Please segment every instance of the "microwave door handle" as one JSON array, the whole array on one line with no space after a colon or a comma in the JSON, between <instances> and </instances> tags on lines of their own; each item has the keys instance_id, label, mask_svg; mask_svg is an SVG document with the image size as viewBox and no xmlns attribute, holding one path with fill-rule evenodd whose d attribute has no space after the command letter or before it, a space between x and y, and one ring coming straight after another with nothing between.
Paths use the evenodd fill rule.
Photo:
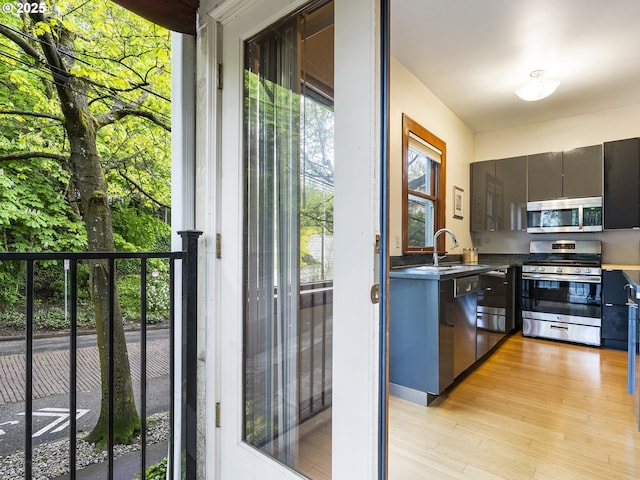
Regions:
<instances>
[{"instance_id":1,"label":"microwave door handle","mask_svg":"<svg viewBox=\"0 0 640 480\"><path fill-rule=\"evenodd\" d=\"M583 230L584 226L583 215L583 207L581 204L578 208L578 218L579 224L578 226L579 230Z\"/></svg>"}]
</instances>

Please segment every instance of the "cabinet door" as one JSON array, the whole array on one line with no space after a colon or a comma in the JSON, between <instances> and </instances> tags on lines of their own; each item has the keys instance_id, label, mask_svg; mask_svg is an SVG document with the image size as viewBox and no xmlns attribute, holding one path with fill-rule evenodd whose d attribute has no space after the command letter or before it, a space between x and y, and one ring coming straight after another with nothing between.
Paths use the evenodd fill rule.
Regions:
<instances>
[{"instance_id":1,"label":"cabinet door","mask_svg":"<svg viewBox=\"0 0 640 480\"><path fill-rule=\"evenodd\" d=\"M528 166L527 165L528 178L527 182L528 188L528 193L527 197L528 201L536 201L557 199L563 197L562 188L562 152L550 152L541 154L529 155L527 160Z\"/></svg>"},{"instance_id":2,"label":"cabinet door","mask_svg":"<svg viewBox=\"0 0 640 480\"><path fill-rule=\"evenodd\" d=\"M494 217L495 205L494 207L495 187L495 160L471 163L471 231L488 231L495 230Z\"/></svg>"},{"instance_id":3,"label":"cabinet door","mask_svg":"<svg viewBox=\"0 0 640 480\"><path fill-rule=\"evenodd\" d=\"M624 287L628 282L620 270L603 270L602 275L602 300L603 304L616 305L626 305L627 301L627 294Z\"/></svg>"},{"instance_id":4,"label":"cabinet door","mask_svg":"<svg viewBox=\"0 0 640 480\"><path fill-rule=\"evenodd\" d=\"M496 191L495 195L499 209L499 213L496 222L496 230L515 231L526 231L527 225L526 221L527 183L527 157L524 156L495 160Z\"/></svg>"},{"instance_id":5,"label":"cabinet door","mask_svg":"<svg viewBox=\"0 0 640 480\"><path fill-rule=\"evenodd\" d=\"M629 139L604 143L604 150L604 229L626 229L640 226L640 138Z\"/></svg>"},{"instance_id":6,"label":"cabinet door","mask_svg":"<svg viewBox=\"0 0 640 480\"><path fill-rule=\"evenodd\" d=\"M602 343L605 348L612 348L622 350L627 350L628 346L628 307L616 305L603 305L602 322Z\"/></svg>"},{"instance_id":7,"label":"cabinet door","mask_svg":"<svg viewBox=\"0 0 640 480\"><path fill-rule=\"evenodd\" d=\"M592 197L602 197L602 180L603 164L602 145L594 145L590 146L577 148L563 152L563 197L571 198Z\"/></svg>"}]
</instances>

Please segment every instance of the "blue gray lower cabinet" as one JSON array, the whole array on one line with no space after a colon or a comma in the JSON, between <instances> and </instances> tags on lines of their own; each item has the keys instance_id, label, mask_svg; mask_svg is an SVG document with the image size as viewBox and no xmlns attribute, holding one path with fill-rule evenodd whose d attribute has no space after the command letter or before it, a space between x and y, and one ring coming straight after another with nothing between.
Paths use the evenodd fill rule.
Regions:
<instances>
[{"instance_id":1,"label":"blue gray lower cabinet","mask_svg":"<svg viewBox=\"0 0 640 480\"><path fill-rule=\"evenodd\" d=\"M389 355L390 393L414 402L426 405L432 400L432 396L441 394L454 380L453 342L454 338L453 302L446 300L453 297L453 280L426 279L422 280L393 278L390 281L390 338Z\"/></svg>"}]
</instances>

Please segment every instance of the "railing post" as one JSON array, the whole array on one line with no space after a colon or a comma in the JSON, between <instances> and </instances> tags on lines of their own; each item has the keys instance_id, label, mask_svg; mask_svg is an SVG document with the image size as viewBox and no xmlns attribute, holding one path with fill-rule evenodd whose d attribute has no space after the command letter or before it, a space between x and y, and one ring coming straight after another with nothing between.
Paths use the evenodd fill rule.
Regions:
<instances>
[{"instance_id":1,"label":"railing post","mask_svg":"<svg viewBox=\"0 0 640 480\"><path fill-rule=\"evenodd\" d=\"M182 265L182 370L181 443L184 478L195 479L197 470L197 295L198 275L197 271L198 257L198 239L203 232L194 230L177 232L182 238L184 255Z\"/></svg>"}]
</instances>

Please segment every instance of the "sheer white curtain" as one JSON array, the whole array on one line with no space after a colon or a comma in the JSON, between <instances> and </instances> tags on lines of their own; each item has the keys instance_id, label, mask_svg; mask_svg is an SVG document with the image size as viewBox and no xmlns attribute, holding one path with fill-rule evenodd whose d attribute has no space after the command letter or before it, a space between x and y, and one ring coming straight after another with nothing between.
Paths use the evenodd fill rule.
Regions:
<instances>
[{"instance_id":1,"label":"sheer white curtain","mask_svg":"<svg viewBox=\"0 0 640 480\"><path fill-rule=\"evenodd\" d=\"M248 42L246 46L245 95L245 193L245 283L246 295L245 318L245 440L289 465L295 465L297 413L297 325L299 278L298 194L300 129L299 125L300 109L298 74L297 23L294 19Z\"/></svg>"}]
</instances>

